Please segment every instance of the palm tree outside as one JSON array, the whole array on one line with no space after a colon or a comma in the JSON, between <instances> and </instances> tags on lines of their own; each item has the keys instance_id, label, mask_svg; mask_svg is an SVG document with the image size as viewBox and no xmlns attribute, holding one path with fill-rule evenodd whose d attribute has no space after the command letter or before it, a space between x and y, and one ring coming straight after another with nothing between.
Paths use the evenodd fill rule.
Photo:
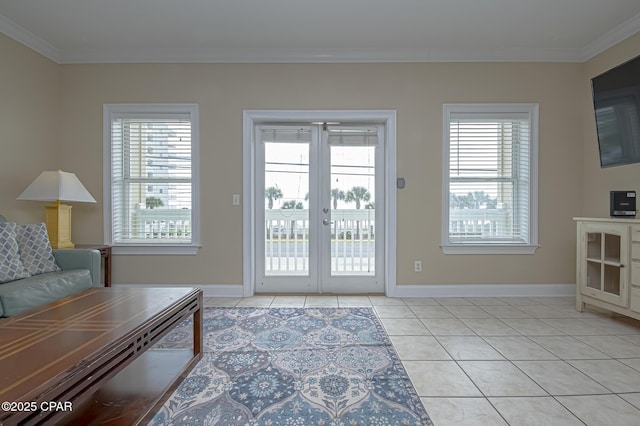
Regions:
<instances>
[{"instance_id":1,"label":"palm tree outside","mask_svg":"<svg viewBox=\"0 0 640 426\"><path fill-rule=\"evenodd\" d=\"M151 196L152 197L147 197L145 201L146 208L151 209L164 206L164 203L160 198Z\"/></svg>"},{"instance_id":2,"label":"palm tree outside","mask_svg":"<svg viewBox=\"0 0 640 426\"><path fill-rule=\"evenodd\" d=\"M331 195L333 202L333 209L335 210L337 209L337 205L339 200L344 200L346 199L346 195L344 191L343 191L338 188L333 188L331 191Z\"/></svg>"},{"instance_id":3,"label":"palm tree outside","mask_svg":"<svg viewBox=\"0 0 640 426\"><path fill-rule=\"evenodd\" d=\"M483 191L474 191L473 193L469 192L465 195L458 195L451 193L450 196L450 209L479 209L481 208L492 209L497 209L497 198L493 198L488 194Z\"/></svg>"},{"instance_id":4,"label":"palm tree outside","mask_svg":"<svg viewBox=\"0 0 640 426\"><path fill-rule=\"evenodd\" d=\"M283 194L280 188L279 189L277 185L275 186L269 187L265 189L265 196L268 200L268 207L269 209L273 209L274 200L282 199L283 195Z\"/></svg>"},{"instance_id":5,"label":"palm tree outside","mask_svg":"<svg viewBox=\"0 0 640 426\"><path fill-rule=\"evenodd\" d=\"M290 200L283 203L281 208L284 209L303 209L303 203L295 200Z\"/></svg>"},{"instance_id":6,"label":"palm tree outside","mask_svg":"<svg viewBox=\"0 0 640 426\"><path fill-rule=\"evenodd\" d=\"M346 202L355 202L356 206L356 209L360 209L362 200L363 201L367 202L371 199L371 195L367 188L360 186L355 186L346 193Z\"/></svg>"}]
</instances>

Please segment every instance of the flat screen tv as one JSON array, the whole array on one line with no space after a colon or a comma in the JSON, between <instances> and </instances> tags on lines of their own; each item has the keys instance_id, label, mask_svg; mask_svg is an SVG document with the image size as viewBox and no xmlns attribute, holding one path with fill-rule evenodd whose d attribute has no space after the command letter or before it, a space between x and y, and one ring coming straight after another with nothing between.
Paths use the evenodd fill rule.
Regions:
<instances>
[{"instance_id":1,"label":"flat screen tv","mask_svg":"<svg viewBox=\"0 0 640 426\"><path fill-rule=\"evenodd\" d=\"M640 56L631 60L591 79L601 168L636 163L640 163Z\"/></svg>"}]
</instances>

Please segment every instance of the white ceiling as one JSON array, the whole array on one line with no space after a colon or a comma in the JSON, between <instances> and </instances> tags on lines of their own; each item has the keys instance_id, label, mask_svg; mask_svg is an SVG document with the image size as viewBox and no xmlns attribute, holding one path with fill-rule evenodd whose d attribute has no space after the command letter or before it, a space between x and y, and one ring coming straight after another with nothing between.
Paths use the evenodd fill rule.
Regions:
<instances>
[{"instance_id":1,"label":"white ceiling","mask_svg":"<svg viewBox=\"0 0 640 426\"><path fill-rule=\"evenodd\" d=\"M206 0L0 0L0 31L59 63L110 62L226 62L249 61L302 62L393 61L584 61L640 30L640 0Z\"/></svg>"}]
</instances>

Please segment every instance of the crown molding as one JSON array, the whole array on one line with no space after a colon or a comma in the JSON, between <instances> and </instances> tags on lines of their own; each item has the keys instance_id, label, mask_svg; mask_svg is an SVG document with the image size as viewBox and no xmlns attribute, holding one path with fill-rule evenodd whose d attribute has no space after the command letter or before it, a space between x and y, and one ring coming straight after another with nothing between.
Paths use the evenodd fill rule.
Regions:
<instances>
[{"instance_id":1,"label":"crown molding","mask_svg":"<svg viewBox=\"0 0 640 426\"><path fill-rule=\"evenodd\" d=\"M1 15L0 16L0 32L39 53L49 59L59 64L61 56L59 49L26 29Z\"/></svg>"},{"instance_id":2,"label":"crown molding","mask_svg":"<svg viewBox=\"0 0 640 426\"><path fill-rule=\"evenodd\" d=\"M10 20L0 14L0 32L10 37L59 64L104 63L281 63L332 63L367 62L585 62L598 54L640 31L640 14L634 16L584 48L575 49L509 48L463 49L309 49L256 48L233 49L124 49L62 50Z\"/></svg>"},{"instance_id":3,"label":"crown molding","mask_svg":"<svg viewBox=\"0 0 640 426\"><path fill-rule=\"evenodd\" d=\"M89 63L185 63L189 62L208 63L334 63L359 62L582 62L582 51L578 49L526 49L520 48L462 49L293 49L265 48L267 49L162 49L66 51L60 56L60 63L68 64Z\"/></svg>"},{"instance_id":4,"label":"crown molding","mask_svg":"<svg viewBox=\"0 0 640 426\"><path fill-rule=\"evenodd\" d=\"M640 32L640 14L637 14L613 29L583 49L582 62L586 61L592 58L615 45L639 32Z\"/></svg>"}]
</instances>

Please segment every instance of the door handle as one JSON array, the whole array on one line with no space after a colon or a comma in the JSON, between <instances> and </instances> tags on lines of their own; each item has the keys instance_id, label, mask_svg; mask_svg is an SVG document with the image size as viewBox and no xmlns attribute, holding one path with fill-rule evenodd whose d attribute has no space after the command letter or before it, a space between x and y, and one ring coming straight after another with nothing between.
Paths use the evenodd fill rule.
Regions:
<instances>
[{"instance_id":1,"label":"door handle","mask_svg":"<svg viewBox=\"0 0 640 426\"><path fill-rule=\"evenodd\" d=\"M323 225L330 225L331 221L330 220L325 218L325 219L322 220Z\"/></svg>"}]
</instances>

